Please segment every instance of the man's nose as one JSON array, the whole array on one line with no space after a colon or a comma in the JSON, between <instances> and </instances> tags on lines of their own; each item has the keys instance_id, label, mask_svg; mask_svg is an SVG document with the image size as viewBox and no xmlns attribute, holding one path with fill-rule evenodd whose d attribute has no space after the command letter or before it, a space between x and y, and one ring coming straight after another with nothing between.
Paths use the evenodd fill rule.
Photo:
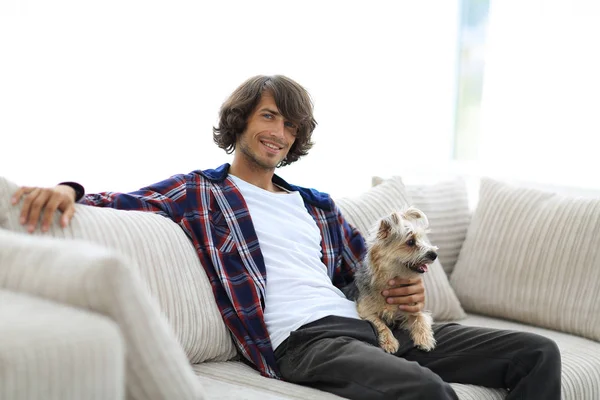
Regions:
<instances>
[{"instance_id":1,"label":"man's nose","mask_svg":"<svg viewBox=\"0 0 600 400\"><path fill-rule=\"evenodd\" d=\"M271 134L274 136L283 138L283 135L285 127L285 121L282 119L278 119L274 125L272 131L271 129Z\"/></svg>"}]
</instances>

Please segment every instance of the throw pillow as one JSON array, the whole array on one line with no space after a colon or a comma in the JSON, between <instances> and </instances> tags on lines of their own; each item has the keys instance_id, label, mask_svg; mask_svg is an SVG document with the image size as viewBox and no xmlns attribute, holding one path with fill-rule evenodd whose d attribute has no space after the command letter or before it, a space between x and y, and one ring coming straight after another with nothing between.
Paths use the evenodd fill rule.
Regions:
<instances>
[{"instance_id":1,"label":"throw pillow","mask_svg":"<svg viewBox=\"0 0 600 400\"><path fill-rule=\"evenodd\" d=\"M127 398L135 400L157 400L184 399L195 400L203 398L202 389L185 354L166 321L160 313L158 305L145 289L139 276L127 265L128 261L113 251L83 241L31 236L0 229L0 288L32 295L79 308L87 309L110 318L119 326L126 348L126 382Z\"/></svg>"},{"instance_id":2,"label":"throw pillow","mask_svg":"<svg viewBox=\"0 0 600 400\"><path fill-rule=\"evenodd\" d=\"M411 204L402 181L398 176L382 183L359 196L352 198L348 197L335 200L343 215L350 224L358 229L361 234L365 237L378 220L394 211L399 210ZM459 320L466 316L451 286L440 262L436 260L431 266L428 272L424 274L423 280L426 288L426 309L430 311L435 320Z\"/></svg>"},{"instance_id":3,"label":"throw pillow","mask_svg":"<svg viewBox=\"0 0 600 400\"><path fill-rule=\"evenodd\" d=\"M452 277L451 282L465 310L481 314L509 319L573 334L600 341L600 298L598 294L600 287L600 199L568 197L550 192L514 186L491 179L481 179L480 198Z\"/></svg>"},{"instance_id":4,"label":"throw pillow","mask_svg":"<svg viewBox=\"0 0 600 400\"><path fill-rule=\"evenodd\" d=\"M462 178L449 179L429 184L405 185L405 191L412 204L421 210L427 215L429 223L429 231L428 236L432 243L439 247L438 253L439 259L447 275L451 275L459 255L470 222L471 214L466 183ZM377 177L372 178L373 187L381 183L385 180Z\"/></svg>"},{"instance_id":5,"label":"throw pillow","mask_svg":"<svg viewBox=\"0 0 600 400\"><path fill-rule=\"evenodd\" d=\"M237 352L230 335L219 313L209 281L191 242L180 227L169 219L149 212L127 211L81 205L76 205L76 212L68 228L61 228L56 217L49 231L43 234L38 230L33 234L68 239L81 239L113 249L132 260L130 264L142 278L151 294L158 300L161 309L173 328L178 339L192 364L207 361L224 361L235 357ZM9 201L18 186L0 176L0 227L19 232L27 232L19 222L20 205L13 206Z\"/></svg>"}]
</instances>

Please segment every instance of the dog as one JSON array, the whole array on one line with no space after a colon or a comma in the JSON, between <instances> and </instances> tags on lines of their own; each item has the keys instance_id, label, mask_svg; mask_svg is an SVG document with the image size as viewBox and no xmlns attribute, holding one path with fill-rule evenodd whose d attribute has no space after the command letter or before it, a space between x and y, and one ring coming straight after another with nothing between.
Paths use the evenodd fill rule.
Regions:
<instances>
[{"instance_id":1,"label":"dog","mask_svg":"<svg viewBox=\"0 0 600 400\"><path fill-rule=\"evenodd\" d=\"M392 278L415 278L426 272L429 266L437 257L437 248L428 242L425 235L428 225L428 220L424 213L415 207L409 207L401 211L394 212L378 221L371 231L367 239L367 253L361 267L357 269L355 276L357 295L356 301L358 314L362 319L370 321L377 330L380 347L388 353L397 353L400 344L393 335L390 326L398 326L408 330L415 345L422 350L431 351L436 345L432 328L432 318L428 312L409 313L399 310L397 305L387 303L382 293Z\"/></svg>"}]
</instances>

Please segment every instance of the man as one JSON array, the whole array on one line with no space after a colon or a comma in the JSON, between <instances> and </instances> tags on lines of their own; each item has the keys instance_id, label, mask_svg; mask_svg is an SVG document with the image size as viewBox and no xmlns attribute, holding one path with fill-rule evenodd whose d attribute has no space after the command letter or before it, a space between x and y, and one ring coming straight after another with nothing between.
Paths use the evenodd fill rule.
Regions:
<instances>
[{"instance_id":1,"label":"man","mask_svg":"<svg viewBox=\"0 0 600 400\"><path fill-rule=\"evenodd\" d=\"M379 348L375 331L370 323L359 318L353 302L345 298L342 289L352 284L353 272L365 253L365 243L359 232L348 224L328 194L291 185L273 173L276 168L296 161L312 147L311 136L316 124L309 95L299 84L283 76L256 76L243 83L221 107L219 126L213 129L214 141L229 153L235 151L233 162L214 169L178 175L130 194L108 192L84 196L81 185L70 182L48 189L25 187L19 189L13 199L14 205L25 195L21 220L32 232L41 220L41 230L47 230L55 210L62 211L61 225L66 227L74 213L75 200L88 205L157 212L177 222L191 239L211 281L214 295L223 318L244 358L265 376L280 378L354 399L458 399L448 381L509 389L508 399L560 399L560 353L552 340L533 334L467 327L456 324L434 325L437 347L431 353L418 350L403 330L393 332L402 345L394 356ZM422 280L403 281L395 279L381 295L406 312L422 311L425 299Z\"/></svg>"}]
</instances>

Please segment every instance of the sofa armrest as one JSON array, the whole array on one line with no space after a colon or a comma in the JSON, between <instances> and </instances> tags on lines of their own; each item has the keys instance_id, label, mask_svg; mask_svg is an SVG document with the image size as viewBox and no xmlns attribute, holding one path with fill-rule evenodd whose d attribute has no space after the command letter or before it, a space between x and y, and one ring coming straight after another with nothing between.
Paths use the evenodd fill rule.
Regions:
<instances>
[{"instance_id":1,"label":"sofa armrest","mask_svg":"<svg viewBox=\"0 0 600 400\"><path fill-rule=\"evenodd\" d=\"M112 321L99 315L23 294L0 290L0 399L23 400L114 400L124 399L125 389L124 372L125 360L125 351L119 327Z\"/></svg>"},{"instance_id":2,"label":"sofa armrest","mask_svg":"<svg viewBox=\"0 0 600 400\"><path fill-rule=\"evenodd\" d=\"M109 318L118 325L126 347L125 373L127 398L134 400L198 400L203 398L202 389L181 346L160 310L156 299L152 298L136 272L137 268L130 265L132 261L109 249L80 240L63 240L56 238L39 237L0 229L0 288L14 292L25 293L59 303L93 312Z\"/></svg>"}]
</instances>

